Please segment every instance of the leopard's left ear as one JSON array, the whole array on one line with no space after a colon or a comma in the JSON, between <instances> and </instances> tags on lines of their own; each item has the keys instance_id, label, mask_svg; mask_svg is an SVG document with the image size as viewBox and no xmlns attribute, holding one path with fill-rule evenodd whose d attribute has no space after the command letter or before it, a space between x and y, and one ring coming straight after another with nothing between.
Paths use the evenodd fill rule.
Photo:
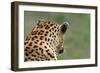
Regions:
<instances>
[{"instance_id":1,"label":"leopard's left ear","mask_svg":"<svg viewBox=\"0 0 100 73\"><path fill-rule=\"evenodd\" d=\"M43 19L39 19L37 23L37 25L39 25L45 23L45 20Z\"/></svg>"},{"instance_id":2,"label":"leopard's left ear","mask_svg":"<svg viewBox=\"0 0 100 73\"><path fill-rule=\"evenodd\" d=\"M68 28L69 24L68 22L64 22L64 23L60 25L60 30L62 34L64 34Z\"/></svg>"}]
</instances>

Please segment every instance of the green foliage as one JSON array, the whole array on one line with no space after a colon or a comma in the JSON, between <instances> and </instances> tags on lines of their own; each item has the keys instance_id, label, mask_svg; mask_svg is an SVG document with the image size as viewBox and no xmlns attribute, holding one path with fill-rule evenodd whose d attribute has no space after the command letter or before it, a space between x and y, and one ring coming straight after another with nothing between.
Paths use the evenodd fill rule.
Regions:
<instances>
[{"instance_id":1,"label":"green foliage","mask_svg":"<svg viewBox=\"0 0 100 73\"><path fill-rule=\"evenodd\" d=\"M89 14L73 13L61 13L45 12L39 12L25 11L24 15L25 14L24 22L25 24L24 30L25 28L25 35L23 36L26 36L32 29L33 24L36 24L39 19L51 20L52 21L56 22L60 24L64 22L68 22L69 24L69 28L66 33L65 35L64 46L64 53L58 56L59 61L60 60L65 59L80 59L89 58L90 56L90 16Z\"/></svg>"}]
</instances>

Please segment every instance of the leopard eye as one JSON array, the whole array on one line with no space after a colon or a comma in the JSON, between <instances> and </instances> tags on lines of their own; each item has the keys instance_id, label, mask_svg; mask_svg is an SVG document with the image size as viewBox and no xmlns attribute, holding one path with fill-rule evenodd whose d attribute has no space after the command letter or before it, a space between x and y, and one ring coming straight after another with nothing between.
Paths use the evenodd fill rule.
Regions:
<instances>
[{"instance_id":1,"label":"leopard eye","mask_svg":"<svg viewBox=\"0 0 100 73\"><path fill-rule=\"evenodd\" d=\"M66 22L61 25L60 30L62 33L63 35L65 33L68 28L69 24Z\"/></svg>"}]
</instances>

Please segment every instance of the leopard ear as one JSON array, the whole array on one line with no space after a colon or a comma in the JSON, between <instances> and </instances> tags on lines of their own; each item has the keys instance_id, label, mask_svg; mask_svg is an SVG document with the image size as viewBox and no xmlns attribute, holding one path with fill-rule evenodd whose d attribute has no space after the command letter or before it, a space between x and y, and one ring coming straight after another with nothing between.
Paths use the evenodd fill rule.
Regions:
<instances>
[{"instance_id":1,"label":"leopard ear","mask_svg":"<svg viewBox=\"0 0 100 73\"><path fill-rule=\"evenodd\" d=\"M37 26L38 25L44 23L46 21L44 19L39 19L38 22Z\"/></svg>"},{"instance_id":2,"label":"leopard ear","mask_svg":"<svg viewBox=\"0 0 100 73\"><path fill-rule=\"evenodd\" d=\"M65 23L61 24L60 29L61 33L64 34L68 28L69 24L68 22L63 22Z\"/></svg>"},{"instance_id":3,"label":"leopard ear","mask_svg":"<svg viewBox=\"0 0 100 73\"><path fill-rule=\"evenodd\" d=\"M45 22L45 20L43 19L39 19L38 22Z\"/></svg>"}]
</instances>

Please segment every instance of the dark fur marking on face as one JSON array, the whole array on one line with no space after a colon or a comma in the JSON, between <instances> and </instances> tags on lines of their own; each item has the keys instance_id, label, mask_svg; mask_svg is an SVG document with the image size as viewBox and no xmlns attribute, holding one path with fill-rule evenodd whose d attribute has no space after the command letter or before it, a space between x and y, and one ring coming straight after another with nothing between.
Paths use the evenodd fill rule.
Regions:
<instances>
[{"instance_id":1,"label":"dark fur marking on face","mask_svg":"<svg viewBox=\"0 0 100 73\"><path fill-rule=\"evenodd\" d=\"M56 30L55 31L56 33Z\"/></svg>"},{"instance_id":2,"label":"dark fur marking on face","mask_svg":"<svg viewBox=\"0 0 100 73\"><path fill-rule=\"evenodd\" d=\"M24 51L28 51L26 48Z\"/></svg>"},{"instance_id":3,"label":"dark fur marking on face","mask_svg":"<svg viewBox=\"0 0 100 73\"><path fill-rule=\"evenodd\" d=\"M53 27L56 28L56 26Z\"/></svg>"},{"instance_id":4,"label":"dark fur marking on face","mask_svg":"<svg viewBox=\"0 0 100 73\"><path fill-rule=\"evenodd\" d=\"M34 59L37 61L39 61L39 59L37 58Z\"/></svg>"},{"instance_id":5,"label":"dark fur marking on face","mask_svg":"<svg viewBox=\"0 0 100 73\"><path fill-rule=\"evenodd\" d=\"M33 61L34 61L34 59L30 59Z\"/></svg>"},{"instance_id":6,"label":"dark fur marking on face","mask_svg":"<svg viewBox=\"0 0 100 73\"><path fill-rule=\"evenodd\" d=\"M39 40L35 40L38 42L39 42Z\"/></svg>"},{"instance_id":7,"label":"dark fur marking on face","mask_svg":"<svg viewBox=\"0 0 100 73\"><path fill-rule=\"evenodd\" d=\"M29 60L32 58L28 57Z\"/></svg>"},{"instance_id":8,"label":"dark fur marking on face","mask_svg":"<svg viewBox=\"0 0 100 73\"><path fill-rule=\"evenodd\" d=\"M34 43L37 44L36 40Z\"/></svg>"},{"instance_id":9,"label":"dark fur marking on face","mask_svg":"<svg viewBox=\"0 0 100 73\"><path fill-rule=\"evenodd\" d=\"M41 53L37 52L36 51L37 55L41 55L39 54Z\"/></svg>"},{"instance_id":10,"label":"dark fur marking on face","mask_svg":"<svg viewBox=\"0 0 100 73\"><path fill-rule=\"evenodd\" d=\"M48 34L48 31L46 31L46 34Z\"/></svg>"},{"instance_id":11,"label":"dark fur marking on face","mask_svg":"<svg viewBox=\"0 0 100 73\"><path fill-rule=\"evenodd\" d=\"M47 38L45 38L45 41L47 41Z\"/></svg>"},{"instance_id":12,"label":"dark fur marking on face","mask_svg":"<svg viewBox=\"0 0 100 73\"><path fill-rule=\"evenodd\" d=\"M47 48L47 46L44 46L44 48Z\"/></svg>"},{"instance_id":13,"label":"dark fur marking on face","mask_svg":"<svg viewBox=\"0 0 100 73\"><path fill-rule=\"evenodd\" d=\"M39 37L36 36L32 37L32 41L36 38L37 38Z\"/></svg>"},{"instance_id":14,"label":"dark fur marking on face","mask_svg":"<svg viewBox=\"0 0 100 73\"><path fill-rule=\"evenodd\" d=\"M51 45L51 42L50 43Z\"/></svg>"},{"instance_id":15,"label":"dark fur marking on face","mask_svg":"<svg viewBox=\"0 0 100 73\"><path fill-rule=\"evenodd\" d=\"M46 30L50 28L48 25L45 27Z\"/></svg>"},{"instance_id":16,"label":"dark fur marking on face","mask_svg":"<svg viewBox=\"0 0 100 73\"><path fill-rule=\"evenodd\" d=\"M48 46L51 47L51 45Z\"/></svg>"},{"instance_id":17,"label":"dark fur marking on face","mask_svg":"<svg viewBox=\"0 0 100 73\"><path fill-rule=\"evenodd\" d=\"M46 53L52 58L54 58L54 56L50 53Z\"/></svg>"},{"instance_id":18,"label":"dark fur marking on face","mask_svg":"<svg viewBox=\"0 0 100 73\"><path fill-rule=\"evenodd\" d=\"M33 43L37 44L39 41L40 40L37 40Z\"/></svg>"},{"instance_id":19,"label":"dark fur marking on face","mask_svg":"<svg viewBox=\"0 0 100 73\"><path fill-rule=\"evenodd\" d=\"M44 36L40 36L40 40L43 40Z\"/></svg>"},{"instance_id":20,"label":"dark fur marking on face","mask_svg":"<svg viewBox=\"0 0 100 73\"><path fill-rule=\"evenodd\" d=\"M38 35L40 35L40 32L38 32Z\"/></svg>"},{"instance_id":21,"label":"dark fur marking on face","mask_svg":"<svg viewBox=\"0 0 100 73\"><path fill-rule=\"evenodd\" d=\"M51 29L54 30L54 28Z\"/></svg>"},{"instance_id":22,"label":"dark fur marking on face","mask_svg":"<svg viewBox=\"0 0 100 73\"><path fill-rule=\"evenodd\" d=\"M29 60L25 58L24 61L28 61Z\"/></svg>"},{"instance_id":23,"label":"dark fur marking on face","mask_svg":"<svg viewBox=\"0 0 100 73\"><path fill-rule=\"evenodd\" d=\"M33 50L32 48L31 52L35 51Z\"/></svg>"},{"instance_id":24,"label":"dark fur marking on face","mask_svg":"<svg viewBox=\"0 0 100 73\"><path fill-rule=\"evenodd\" d=\"M53 36L51 37L56 38L56 35L53 35L55 36Z\"/></svg>"},{"instance_id":25,"label":"dark fur marking on face","mask_svg":"<svg viewBox=\"0 0 100 73\"><path fill-rule=\"evenodd\" d=\"M41 35L45 32L42 30L41 29L39 33L38 31L38 35Z\"/></svg>"},{"instance_id":26,"label":"dark fur marking on face","mask_svg":"<svg viewBox=\"0 0 100 73\"><path fill-rule=\"evenodd\" d=\"M52 24L50 24L50 27L54 25Z\"/></svg>"},{"instance_id":27,"label":"dark fur marking on face","mask_svg":"<svg viewBox=\"0 0 100 73\"><path fill-rule=\"evenodd\" d=\"M53 40L54 39L51 39L51 43Z\"/></svg>"},{"instance_id":28,"label":"dark fur marking on face","mask_svg":"<svg viewBox=\"0 0 100 73\"><path fill-rule=\"evenodd\" d=\"M41 58L42 60L42 57L38 57Z\"/></svg>"},{"instance_id":29,"label":"dark fur marking on face","mask_svg":"<svg viewBox=\"0 0 100 73\"><path fill-rule=\"evenodd\" d=\"M38 49L41 50L42 55L43 53L43 49L41 48Z\"/></svg>"},{"instance_id":30,"label":"dark fur marking on face","mask_svg":"<svg viewBox=\"0 0 100 73\"><path fill-rule=\"evenodd\" d=\"M39 48L40 51L42 48Z\"/></svg>"},{"instance_id":31,"label":"dark fur marking on face","mask_svg":"<svg viewBox=\"0 0 100 73\"><path fill-rule=\"evenodd\" d=\"M43 49L41 49L41 53L43 54Z\"/></svg>"},{"instance_id":32,"label":"dark fur marking on face","mask_svg":"<svg viewBox=\"0 0 100 73\"><path fill-rule=\"evenodd\" d=\"M35 45L34 44L33 48L37 48L39 46Z\"/></svg>"},{"instance_id":33,"label":"dark fur marking on face","mask_svg":"<svg viewBox=\"0 0 100 73\"><path fill-rule=\"evenodd\" d=\"M30 49L31 48L27 46L26 49Z\"/></svg>"},{"instance_id":34,"label":"dark fur marking on face","mask_svg":"<svg viewBox=\"0 0 100 73\"><path fill-rule=\"evenodd\" d=\"M42 32L44 32L44 30L39 30Z\"/></svg>"},{"instance_id":35,"label":"dark fur marking on face","mask_svg":"<svg viewBox=\"0 0 100 73\"><path fill-rule=\"evenodd\" d=\"M48 35L51 37L52 34Z\"/></svg>"},{"instance_id":36,"label":"dark fur marking on face","mask_svg":"<svg viewBox=\"0 0 100 73\"><path fill-rule=\"evenodd\" d=\"M38 50L37 48L36 51Z\"/></svg>"},{"instance_id":37,"label":"dark fur marking on face","mask_svg":"<svg viewBox=\"0 0 100 73\"><path fill-rule=\"evenodd\" d=\"M54 35L54 32L52 32L52 35Z\"/></svg>"},{"instance_id":38,"label":"dark fur marking on face","mask_svg":"<svg viewBox=\"0 0 100 73\"><path fill-rule=\"evenodd\" d=\"M27 53L24 54L27 56L29 56L29 54Z\"/></svg>"},{"instance_id":39,"label":"dark fur marking on face","mask_svg":"<svg viewBox=\"0 0 100 73\"><path fill-rule=\"evenodd\" d=\"M42 42L44 41L40 42L40 45L43 45L44 42Z\"/></svg>"},{"instance_id":40,"label":"dark fur marking on face","mask_svg":"<svg viewBox=\"0 0 100 73\"><path fill-rule=\"evenodd\" d=\"M47 43L46 43L47 45L49 44Z\"/></svg>"},{"instance_id":41,"label":"dark fur marking on face","mask_svg":"<svg viewBox=\"0 0 100 73\"><path fill-rule=\"evenodd\" d=\"M45 59L49 61L51 60L49 59Z\"/></svg>"},{"instance_id":42,"label":"dark fur marking on face","mask_svg":"<svg viewBox=\"0 0 100 73\"><path fill-rule=\"evenodd\" d=\"M48 50L50 49L46 50L46 52L50 51Z\"/></svg>"},{"instance_id":43,"label":"dark fur marking on face","mask_svg":"<svg viewBox=\"0 0 100 73\"><path fill-rule=\"evenodd\" d=\"M36 55L32 54L32 56L36 57Z\"/></svg>"},{"instance_id":44,"label":"dark fur marking on face","mask_svg":"<svg viewBox=\"0 0 100 73\"><path fill-rule=\"evenodd\" d=\"M47 34L43 34L46 36L47 36Z\"/></svg>"},{"instance_id":45,"label":"dark fur marking on face","mask_svg":"<svg viewBox=\"0 0 100 73\"><path fill-rule=\"evenodd\" d=\"M32 42L31 43L30 41L29 46L32 46Z\"/></svg>"},{"instance_id":46,"label":"dark fur marking on face","mask_svg":"<svg viewBox=\"0 0 100 73\"><path fill-rule=\"evenodd\" d=\"M34 37L32 37L32 42L34 39Z\"/></svg>"},{"instance_id":47,"label":"dark fur marking on face","mask_svg":"<svg viewBox=\"0 0 100 73\"><path fill-rule=\"evenodd\" d=\"M51 32L51 28L49 31Z\"/></svg>"},{"instance_id":48,"label":"dark fur marking on face","mask_svg":"<svg viewBox=\"0 0 100 73\"><path fill-rule=\"evenodd\" d=\"M39 38L36 36L34 36L34 38Z\"/></svg>"},{"instance_id":49,"label":"dark fur marking on face","mask_svg":"<svg viewBox=\"0 0 100 73\"><path fill-rule=\"evenodd\" d=\"M32 53L34 50L33 49L28 53Z\"/></svg>"},{"instance_id":50,"label":"dark fur marking on face","mask_svg":"<svg viewBox=\"0 0 100 73\"><path fill-rule=\"evenodd\" d=\"M24 42L24 46L25 45L29 42Z\"/></svg>"},{"instance_id":51,"label":"dark fur marking on face","mask_svg":"<svg viewBox=\"0 0 100 73\"><path fill-rule=\"evenodd\" d=\"M48 40L49 41L50 41L49 37Z\"/></svg>"}]
</instances>

